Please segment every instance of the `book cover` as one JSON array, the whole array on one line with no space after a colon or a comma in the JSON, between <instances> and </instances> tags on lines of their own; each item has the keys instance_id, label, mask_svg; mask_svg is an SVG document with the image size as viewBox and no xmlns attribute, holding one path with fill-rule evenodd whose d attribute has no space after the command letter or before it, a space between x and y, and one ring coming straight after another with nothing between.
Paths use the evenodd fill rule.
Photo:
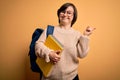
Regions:
<instances>
[{"instance_id":1,"label":"book cover","mask_svg":"<svg viewBox=\"0 0 120 80\"><path fill-rule=\"evenodd\" d=\"M53 35L49 35L46 40L44 44L48 47L53 50L63 50L63 46L62 45ZM37 63L39 67L42 71L45 77L46 76L47 77L49 73L52 68L53 65L55 65L51 62L44 62L46 61L42 58L38 58L36 59L36 63Z\"/></svg>"}]
</instances>

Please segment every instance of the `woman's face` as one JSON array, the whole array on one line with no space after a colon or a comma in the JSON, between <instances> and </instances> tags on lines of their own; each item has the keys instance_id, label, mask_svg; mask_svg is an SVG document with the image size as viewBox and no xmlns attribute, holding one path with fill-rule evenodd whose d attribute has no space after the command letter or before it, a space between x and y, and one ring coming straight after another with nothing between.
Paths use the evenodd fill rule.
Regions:
<instances>
[{"instance_id":1,"label":"woman's face","mask_svg":"<svg viewBox=\"0 0 120 80\"><path fill-rule=\"evenodd\" d=\"M60 24L71 24L72 21L74 16L74 10L72 6L70 6L64 11L60 12L59 18L60 22Z\"/></svg>"}]
</instances>

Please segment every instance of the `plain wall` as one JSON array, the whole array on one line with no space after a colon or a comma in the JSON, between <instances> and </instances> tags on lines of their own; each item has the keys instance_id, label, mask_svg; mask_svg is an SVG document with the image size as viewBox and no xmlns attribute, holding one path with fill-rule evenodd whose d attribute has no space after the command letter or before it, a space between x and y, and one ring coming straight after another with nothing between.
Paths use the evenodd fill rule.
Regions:
<instances>
[{"instance_id":1,"label":"plain wall","mask_svg":"<svg viewBox=\"0 0 120 80\"><path fill-rule=\"evenodd\" d=\"M39 27L44 28L49 24L54 25L58 25L57 10L63 3L67 2L71 2L75 4L78 10L78 17L77 21L73 26L73 27L81 32L85 31L84 30L87 26L96 27L96 29L90 37L90 49L89 53L87 57L83 59L80 59L80 63L78 73L79 71L79 76L81 80L120 80L120 41L120 9L120 0L63 0L11 0L0 0L0 80L39 80L39 75L38 73L34 73L30 70L29 55L28 57L29 47L30 43L32 34L35 29Z\"/></svg>"}]
</instances>

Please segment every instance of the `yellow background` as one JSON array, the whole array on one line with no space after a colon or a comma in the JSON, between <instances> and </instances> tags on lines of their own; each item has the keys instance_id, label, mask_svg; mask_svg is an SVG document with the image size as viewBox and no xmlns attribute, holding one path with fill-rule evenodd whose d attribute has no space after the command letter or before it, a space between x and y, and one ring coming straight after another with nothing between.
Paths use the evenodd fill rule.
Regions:
<instances>
[{"instance_id":1,"label":"yellow background","mask_svg":"<svg viewBox=\"0 0 120 80\"><path fill-rule=\"evenodd\" d=\"M90 37L90 49L89 53L87 57L83 59L80 59L79 74L81 80L120 80L120 41L120 30L120 0L0 0L0 80L39 80L39 74L35 73L34 73L30 70L30 66L28 53L29 49L29 45L31 41L31 37L34 30L39 27L45 28L48 24L55 25L59 24L58 23L58 19L56 14L57 10L63 3L67 2L71 2L75 4L78 10L78 19L74 26L73 27L78 30L82 32L84 31L84 30L88 25L92 27L96 27L96 29Z\"/></svg>"}]
</instances>

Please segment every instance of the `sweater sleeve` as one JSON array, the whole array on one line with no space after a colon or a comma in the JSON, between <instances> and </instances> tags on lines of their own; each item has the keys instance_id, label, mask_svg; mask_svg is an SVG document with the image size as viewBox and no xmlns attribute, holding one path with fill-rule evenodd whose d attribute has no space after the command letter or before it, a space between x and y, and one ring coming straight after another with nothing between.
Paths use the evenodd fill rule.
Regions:
<instances>
[{"instance_id":1,"label":"sweater sleeve","mask_svg":"<svg viewBox=\"0 0 120 80\"><path fill-rule=\"evenodd\" d=\"M44 58L46 62L49 62L50 61L49 56L50 51L53 51L51 49L44 45L44 43L46 39L46 33L47 29L44 30L44 31L36 42L35 47L35 51L36 55L39 55L39 57Z\"/></svg>"},{"instance_id":2,"label":"sweater sleeve","mask_svg":"<svg viewBox=\"0 0 120 80\"><path fill-rule=\"evenodd\" d=\"M78 53L78 57L83 58L88 54L89 46L88 47L89 42L89 38L87 36L83 36L83 34L79 39L77 46Z\"/></svg>"}]
</instances>

